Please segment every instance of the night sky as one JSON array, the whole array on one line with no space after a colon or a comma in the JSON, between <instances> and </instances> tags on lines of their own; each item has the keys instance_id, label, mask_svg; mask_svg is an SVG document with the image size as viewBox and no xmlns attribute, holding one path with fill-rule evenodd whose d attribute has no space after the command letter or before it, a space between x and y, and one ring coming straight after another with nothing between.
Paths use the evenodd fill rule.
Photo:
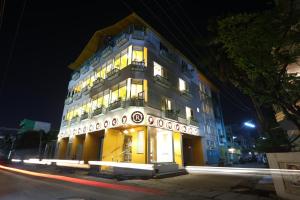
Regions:
<instances>
[{"instance_id":1,"label":"night sky","mask_svg":"<svg viewBox=\"0 0 300 200\"><path fill-rule=\"evenodd\" d=\"M112 24L134 11L160 32L180 49L185 51L188 45L184 47L171 36L175 34L184 44L187 38L193 38L205 33L207 21L210 17L217 15L223 15L230 12L257 10L261 9L263 5L260 0L210 1L201 1L197 4L193 1L180 0L174 1L168 0L143 1L139 0L131 1L112 0L108 1L49 1L27 0L17 36L15 37L17 27L25 0L12 0L6 1L2 26L0 30L0 77L1 81L0 102L0 127L18 127L20 120L26 118L41 121L51 122L55 130L59 127L71 72L67 67L79 54L94 32ZM223 92L222 101L224 118L226 123L240 122L249 119L253 119L253 109L248 98L238 93L235 89L229 87ZM180 28L186 37L181 36L176 28ZM16 38L14 48L12 49L14 38ZM8 58L12 52L11 60ZM173 22L168 19L173 18Z\"/></svg>"}]
</instances>

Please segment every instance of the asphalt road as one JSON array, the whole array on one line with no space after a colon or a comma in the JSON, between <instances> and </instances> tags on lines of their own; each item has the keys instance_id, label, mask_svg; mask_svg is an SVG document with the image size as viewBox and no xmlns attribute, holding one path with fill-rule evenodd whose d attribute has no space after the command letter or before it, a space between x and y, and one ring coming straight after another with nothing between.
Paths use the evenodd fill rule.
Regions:
<instances>
[{"instance_id":1,"label":"asphalt road","mask_svg":"<svg viewBox=\"0 0 300 200\"><path fill-rule=\"evenodd\" d=\"M33 177L29 176L7 171L0 170L0 199L3 200L54 200L58 199L61 200L90 200L99 199L103 200L110 199L116 200L125 199L158 199L158 196L153 194L146 194L141 192L127 191L113 190L115 189L100 188L61 181L51 180L52 179Z\"/></svg>"}]
</instances>

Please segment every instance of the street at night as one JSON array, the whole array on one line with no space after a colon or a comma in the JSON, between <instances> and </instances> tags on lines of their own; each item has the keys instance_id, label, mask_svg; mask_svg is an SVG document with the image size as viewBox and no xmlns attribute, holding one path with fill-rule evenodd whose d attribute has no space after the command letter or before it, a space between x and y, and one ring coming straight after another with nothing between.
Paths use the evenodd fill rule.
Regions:
<instances>
[{"instance_id":1,"label":"street at night","mask_svg":"<svg viewBox=\"0 0 300 200\"><path fill-rule=\"evenodd\" d=\"M299 200L300 191L300 0L212 0L206 1L184 0L133 0L77 1L0 0L0 200L71 200L122 199L219 200Z\"/></svg>"}]
</instances>

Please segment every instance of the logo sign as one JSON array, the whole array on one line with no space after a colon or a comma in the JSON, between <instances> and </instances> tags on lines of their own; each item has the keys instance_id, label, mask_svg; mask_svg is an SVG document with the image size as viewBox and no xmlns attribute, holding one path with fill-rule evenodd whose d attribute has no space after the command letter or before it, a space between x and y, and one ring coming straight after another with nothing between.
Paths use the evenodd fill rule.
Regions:
<instances>
[{"instance_id":1,"label":"logo sign","mask_svg":"<svg viewBox=\"0 0 300 200\"><path fill-rule=\"evenodd\" d=\"M175 127L178 132L180 128L180 127L179 123L178 125L177 123Z\"/></svg>"},{"instance_id":2,"label":"logo sign","mask_svg":"<svg viewBox=\"0 0 300 200\"><path fill-rule=\"evenodd\" d=\"M164 120L160 119L158 121L158 125L159 127L163 127L164 122L162 121Z\"/></svg>"},{"instance_id":3,"label":"logo sign","mask_svg":"<svg viewBox=\"0 0 300 200\"><path fill-rule=\"evenodd\" d=\"M100 123L97 123L96 125L96 129L99 130L100 128Z\"/></svg>"},{"instance_id":4,"label":"logo sign","mask_svg":"<svg viewBox=\"0 0 300 200\"><path fill-rule=\"evenodd\" d=\"M132 113L131 118L134 123L140 123L144 120L144 116L142 112L138 111L136 111Z\"/></svg>"},{"instance_id":5,"label":"logo sign","mask_svg":"<svg viewBox=\"0 0 300 200\"><path fill-rule=\"evenodd\" d=\"M167 124L167 128L170 129L172 129L172 122L168 122Z\"/></svg>"},{"instance_id":6,"label":"logo sign","mask_svg":"<svg viewBox=\"0 0 300 200\"><path fill-rule=\"evenodd\" d=\"M107 119L104 123L104 127L105 129L108 125L108 121Z\"/></svg>"},{"instance_id":7,"label":"logo sign","mask_svg":"<svg viewBox=\"0 0 300 200\"><path fill-rule=\"evenodd\" d=\"M93 130L93 126L94 125L90 124L89 129L89 131L92 131Z\"/></svg>"},{"instance_id":8,"label":"logo sign","mask_svg":"<svg viewBox=\"0 0 300 200\"><path fill-rule=\"evenodd\" d=\"M152 116L149 116L148 121L148 122L151 126L154 122L154 120Z\"/></svg>"},{"instance_id":9,"label":"logo sign","mask_svg":"<svg viewBox=\"0 0 300 200\"><path fill-rule=\"evenodd\" d=\"M127 121L127 116L125 114L122 118L122 124L125 124Z\"/></svg>"},{"instance_id":10,"label":"logo sign","mask_svg":"<svg viewBox=\"0 0 300 200\"><path fill-rule=\"evenodd\" d=\"M112 126L115 126L117 123L117 119L115 118L113 118L112 122Z\"/></svg>"}]
</instances>

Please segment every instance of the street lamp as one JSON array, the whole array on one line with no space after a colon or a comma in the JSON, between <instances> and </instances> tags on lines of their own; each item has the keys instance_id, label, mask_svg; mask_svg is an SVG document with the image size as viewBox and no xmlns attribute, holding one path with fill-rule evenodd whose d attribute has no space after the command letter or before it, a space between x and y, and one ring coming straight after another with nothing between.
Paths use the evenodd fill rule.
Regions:
<instances>
[{"instance_id":1,"label":"street lamp","mask_svg":"<svg viewBox=\"0 0 300 200\"><path fill-rule=\"evenodd\" d=\"M248 121L243 123L245 124L244 125L247 127L251 128L255 128L256 127L255 124L252 123Z\"/></svg>"}]
</instances>

